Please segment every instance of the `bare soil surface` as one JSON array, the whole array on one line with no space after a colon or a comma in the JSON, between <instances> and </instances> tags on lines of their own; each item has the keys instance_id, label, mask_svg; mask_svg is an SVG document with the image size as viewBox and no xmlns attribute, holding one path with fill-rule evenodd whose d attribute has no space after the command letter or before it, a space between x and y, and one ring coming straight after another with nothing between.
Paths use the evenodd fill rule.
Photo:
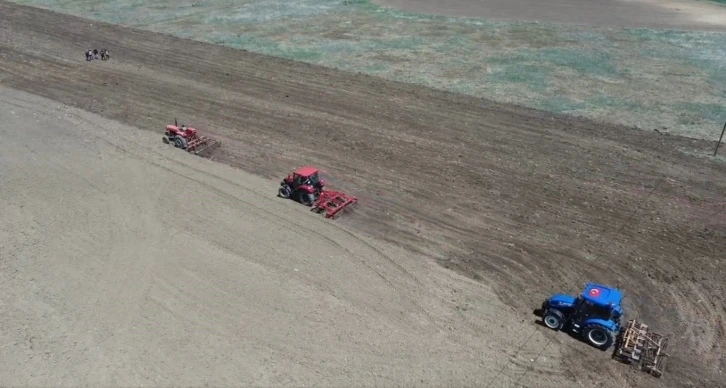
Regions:
<instances>
[{"instance_id":1,"label":"bare soil surface","mask_svg":"<svg viewBox=\"0 0 726 388\"><path fill-rule=\"evenodd\" d=\"M3 167L3 237L3 284L10 284L2 306L12 312L2 353L3 384L141 384L239 384L390 385L563 386L724 387L724 302L726 230L726 165L690 155L711 152L714 144L565 117L120 27L0 2L0 84L57 101L126 125L98 123L90 118L77 125L59 124L65 131L52 130L56 112L33 100L22 105L5 96L2 108ZM570 337L541 330L531 313L551 292L575 292L588 280L615 284L626 290L628 314L671 336L669 367L662 381L637 373ZM359 196L358 209L329 223L291 203L279 204L275 181L303 163L322 166L331 185ZM161 145L161 131L176 117L225 142L209 161ZM109 47L112 60L85 62L82 52L89 47ZM47 125L31 128L30 108L45 112ZM24 114L7 115L14 103ZM258 175L255 179L221 163Z\"/></svg>"},{"instance_id":2,"label":"bare soil surface","mask_svg":"<svg viewBox=\"0 0 726 388\"><path fill-rule=\"evenodd\" d=\"M275 197L277 183L162 145L156 132L143 131L27 93L0 87L0 134L7 146L0 155L3 177L0 278L3 286L0 309L3 319L0 385L7 386L134 386L145 385L278 386L325 385L334 386L424 383L431 386L476 385L495 376L493 363L481 361L497 357L482 329L513 339L511 328L495 325L497 317L510 311L488 287L394 248L369 239L312 215L293 203ZM470 312L458 311L470 304L478 306Z\"/></svg>"},{"instance_id":3,"label":"bare soil surface","mask_svg":"<svg viewBox=\"0 0 726 388\"><path fill-rule=\"evenodd\" d=\"M726 31L726 7L704 1L684 0L548 0L544 1L532 0L449 0L444 2L435 0L373 0L378 4L411 12L466 17L478 17L493 20L522 21L533 21L608 27L652 28L665 29L719 31Z\"/></svg>"}]
</instances>

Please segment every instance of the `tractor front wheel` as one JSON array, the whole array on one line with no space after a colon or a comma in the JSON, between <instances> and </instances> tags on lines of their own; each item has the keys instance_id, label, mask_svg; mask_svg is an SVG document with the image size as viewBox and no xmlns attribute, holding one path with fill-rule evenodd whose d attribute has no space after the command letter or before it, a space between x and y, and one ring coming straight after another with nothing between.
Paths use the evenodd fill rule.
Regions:
<instances>
[{"instance_id":1,"label":"tractor front wheel","mask_svg":"<svg viewBox=\"0 0 726 388\"><path fill-rule=\"evenodd\" d=\"M583 333L587 341L593 346L602 350L606 350L613 344L615 339L613 333L611 331L600 325L588 325L583 329Z\"/></svg>"},{"instance_id":2,"label":"tractor front wheel","mask_svg":"<svg viewBox=\"0 0 726 388\"><path fill-rule=\"evenodd\" d=\"M556 310L548 310L543 318L543 322L545 326L553 330L558 330L562 329L565 321L564 316L560 311Z\"/></svg>"},{"instance_id":3,"label":"tractor front wheel","mask_svg":"<svg viewBox=\"0 0 726 388\"><path fill-rule=\"evenodd\" d=\"M292 192L289 186L285 185L279 189L279 195L281 198L288 199L291 197L292 193Z\"/></svg>"}]
</instances>

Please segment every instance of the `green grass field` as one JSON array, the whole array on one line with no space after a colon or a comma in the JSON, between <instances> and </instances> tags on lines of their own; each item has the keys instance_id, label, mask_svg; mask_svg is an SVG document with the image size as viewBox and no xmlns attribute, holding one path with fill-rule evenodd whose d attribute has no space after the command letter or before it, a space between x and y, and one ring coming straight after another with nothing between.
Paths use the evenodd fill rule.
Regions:
<instances>
[{"instance_id":1,"label":"green grass field","mask_svg":"<svg viewBox=\"0 0 726 388\"><path fill-rule=\"evenodd\" d=\"M118 24L151 30L266 54L379 76L521 105L639 127L645 130L659 129L690 137L716 139L726 117L726 34L720 33L591 28L526 22L504 22L412 14L375 6L367 0L299 0L292 2L279 1L223 0L204 1L134 0L103 1L93 0L15 0L15 2Z\"/></svg>"}]
</instances>

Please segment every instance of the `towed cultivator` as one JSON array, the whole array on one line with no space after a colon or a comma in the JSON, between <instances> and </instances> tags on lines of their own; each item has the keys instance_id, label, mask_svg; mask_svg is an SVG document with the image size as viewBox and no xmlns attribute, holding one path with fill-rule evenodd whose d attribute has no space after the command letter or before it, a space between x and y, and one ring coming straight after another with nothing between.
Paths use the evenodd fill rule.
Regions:
<instances>
[{"instance_id":1,"label":"towed cultivator","mask_svg":"<svg viewBox=\"0 0 726 388\"><path fill-rule=\"evenodd\" d=\"M312 207L312 211L319 213L325 212L327 218L331 218L335 219L339 216L339 212L348 206L357 203L357 198L349 196L344 193L336 191L322 191Z\"/></svg>"},{"instance_id":2,"label":"towed cultivator","mask_svg":"<svg viewBox=\"0 0 726 388\"><path fill-rule=\"evenodd\" d=\"M188 127L185 125L178 126L176 119L174 125L167 125L165 133L164 142L168 144L173 143L177 147L185 150L196 155L203 156L204 154L213 150L220 146L220 142L198 134L196 128Z\"/></svg>"},{"instance_id":3,"label":"towed cultivator","mask_svg":"<svg viewBox=\"0 0 726 388\"><path fill-rule=\"evenodd\" d=\"M660 379L665 368L666 360L669 356L666 352L668 342L666 337L650 331L647 325L635 320L630 320L625 328L620 333L613 356L613 358L625 363L633 366Z\"/></svg>"},{"instance_id":4,"label":"towed cultivator","mask_svg":"<svg viewBox=\"0 0 726 388\"><path fill-rule=\"evenodd\" d=\"M292 199L312 208L310 209L318 213L325 213L326 218L337 218L341 211L357 202L357 198L348 195L338 191L324 190L325 181L319 178L318 169L314 167L301 167L289 175L282 181L278 194L281 198Z\"/></svg>"}]
</instances>

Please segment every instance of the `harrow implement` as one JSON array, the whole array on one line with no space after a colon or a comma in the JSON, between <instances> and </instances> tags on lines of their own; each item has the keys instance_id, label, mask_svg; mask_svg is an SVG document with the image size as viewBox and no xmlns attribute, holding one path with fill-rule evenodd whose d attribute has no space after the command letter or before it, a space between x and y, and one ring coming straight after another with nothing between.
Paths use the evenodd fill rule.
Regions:
<instances>
[{"instance_id":1,"label":"harrow implement","mask_svg":"<svg viewBox=\"0 0 726 388\"><path fill-rule=\"evenodd\" d=\"M222 144L218 141L204 136L198 136L189 142L188 142L186 150L191 153L197 155L202 156L207 153L219 147Z\"/></svg>"},{"instance_id":2,"label":"harrow implement","mask_svg":"<svg viewBox=\"0 0 726 388\"><path fill-rule=\"evenodd\" d=\"M357 203L357 198L338 191L322 191L317 199L313 204L311 210L318 213L325 212L325 217L335 219L339 217L341 211L348 207Z\"/></svg>"},{"instance_id":3,"label":"harrow implement","mask_svg":"<svg viewBox=\"0 0 726 388\"><path fill-rule=\"evenodd\" d=\"M664 371L666 365L666 361L669 356L666 352L668 341L666 337L650 330L646 324L634 320L630 320L625 328L620 334L613 354L613 358L630 365L655 377L660 378Z\"/></svg>"}]
</instances>

